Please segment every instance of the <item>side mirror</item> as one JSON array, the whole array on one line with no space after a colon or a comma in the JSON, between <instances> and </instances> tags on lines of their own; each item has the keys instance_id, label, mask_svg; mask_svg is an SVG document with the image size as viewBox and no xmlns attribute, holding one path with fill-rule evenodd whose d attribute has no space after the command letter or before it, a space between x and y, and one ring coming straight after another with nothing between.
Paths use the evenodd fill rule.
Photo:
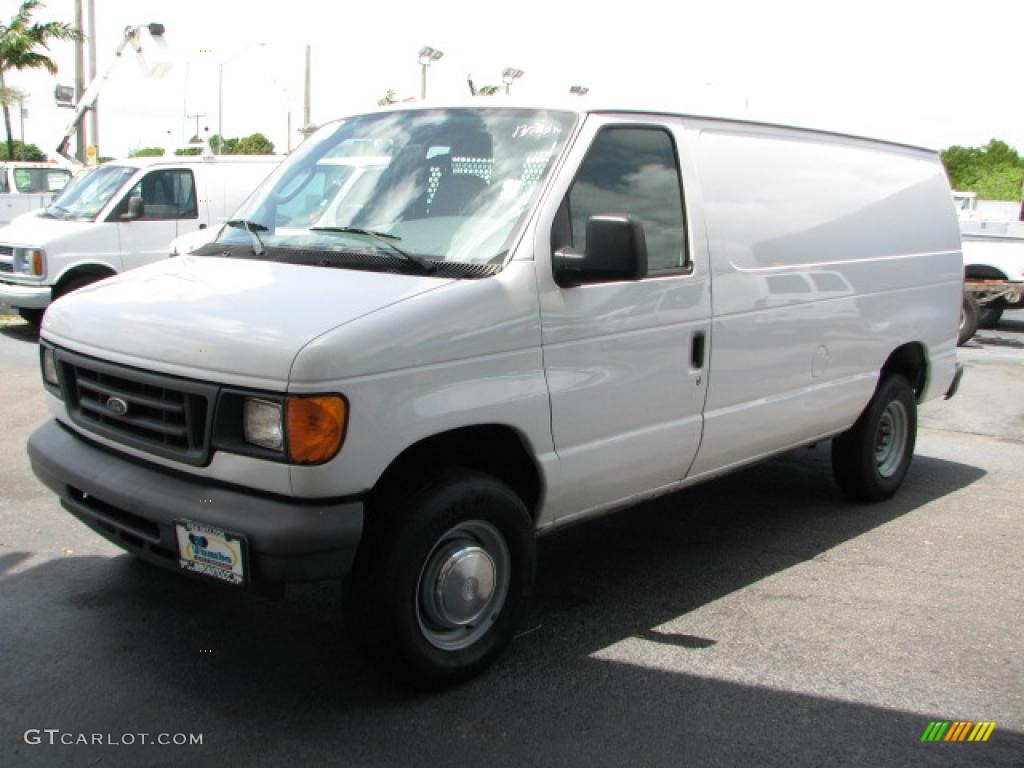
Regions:
<instances>
[{"instance_id":1,"label":"side mirror","mask_svg":"<svg viewBox=\"0 0 1024 768\"><path fill-rule=\"evenodd\" d=\"M127 212L121 215L121 220L130 220L142 218L144 215L145 207L142 197L138 196L133 196L128 198Z\"/></svg>"},{"instance_id":2,"label":"side mirror","mask_svg":"<svg viewBox=\"0 0 1024 768\"><path fill-rule=\"evenodd\" d=\"M619 214L603 214L590 217L587 222L586 253L581 253L570 248L562 248L553 253L553 273L556 283L563 288L586 284L640 279L646 276L648 271L646 242L642 224L631 216Z\"/></svg>"}]
</instances>

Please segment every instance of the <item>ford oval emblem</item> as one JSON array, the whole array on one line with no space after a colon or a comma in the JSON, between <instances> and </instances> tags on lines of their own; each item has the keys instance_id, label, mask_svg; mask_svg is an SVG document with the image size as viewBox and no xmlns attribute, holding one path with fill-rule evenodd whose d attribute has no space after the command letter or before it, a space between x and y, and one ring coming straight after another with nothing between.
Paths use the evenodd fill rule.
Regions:
<instances>
[{"instance_id":1,"label":"ford oval emblem","mask_svg":"<svg viewBox=\"0 0 1024 768\"><path fill-rule=\"evenodd\" d=\"M117 416L125 416L128 411L128 405L125 400L117 397L109 397L105 404L106 408L112 413Z\"/></svg>"}]
</instances>

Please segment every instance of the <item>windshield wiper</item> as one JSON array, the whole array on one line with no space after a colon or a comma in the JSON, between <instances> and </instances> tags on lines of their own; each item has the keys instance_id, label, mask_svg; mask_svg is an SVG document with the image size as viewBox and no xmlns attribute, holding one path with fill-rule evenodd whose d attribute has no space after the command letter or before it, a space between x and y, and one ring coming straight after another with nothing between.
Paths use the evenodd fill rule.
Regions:
<instances>
[{"instance_id":1,"label":"windshield wiper","mask_svg":"<svg viewBox=\"0 0 1024 768\"><path fill-rule=\"evenodd\" d=\"M392 241L402 239L393 234L354 227L310 227L309 232L319 232L362 235L381 242L391 250L417 266L425 274L433 274L437 266L422 258L414 255L396 246Z\"/></svg>"},{"instance_id":2,"label":"windshield wiper","mask_svg":"<svg viewBox=\"0 0 1024 768\"><path fill-rule=\"evenodd\" d=\"M225 224L230 227L243 229L247 232L249 236L253 254L258 257L262 256L265 251L265 247L257 232L266 232L269 228L256 222L242 219L226 220Z\"/></svg>"}]
</instances>

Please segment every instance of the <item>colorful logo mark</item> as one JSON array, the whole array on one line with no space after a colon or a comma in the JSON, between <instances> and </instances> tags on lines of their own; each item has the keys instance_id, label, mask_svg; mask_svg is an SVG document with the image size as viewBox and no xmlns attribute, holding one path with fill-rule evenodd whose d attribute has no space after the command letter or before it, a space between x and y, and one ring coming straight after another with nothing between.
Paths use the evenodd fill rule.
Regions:
<instances>
[{"instance_id":1,"label":"colorful logo mark","mask_svg":"<svg viewBox=\"0 0 1024 768\"><path fill-rule=\"evenodd\" d=\"M980 742L987 741L991 735L997 723L996 721L930 721L921 737L921 742L961 742L965 741L974 742Z\"/></svg>"}]
</instances>

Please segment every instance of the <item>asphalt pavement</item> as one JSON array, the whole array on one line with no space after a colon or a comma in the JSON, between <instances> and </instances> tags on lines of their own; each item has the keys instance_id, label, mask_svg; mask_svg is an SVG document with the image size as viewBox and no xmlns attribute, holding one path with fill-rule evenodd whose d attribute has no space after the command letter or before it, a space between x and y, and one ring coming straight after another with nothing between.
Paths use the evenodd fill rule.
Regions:
<instances>
[{"instance_id":1,"label":"asphalt pavement","mask_svg":"<svg viewBox=\"0 0 1024 768\"><path fill-rule=\"evenodd\" d=\"M190 580L138 563L69 517L31 474L24 449L28 433L46 419L33 334L22 324L0 328L0 421L5 449L0 454L0 756L1 766L315 765L418 766L1024 766L1024 580L1020 570L1024 524L1020 501L1024 462L1024 312L1008 312L997 331L983 331L960 355L968 368L958 397L924 406L916 456L902 492L886 503L864 507L844 500L830 477L827 445L795 451L748 470L542 539L536 595L521 633L490 672L459 688L431 696L409 691L362 662L339 615L336 584L291 588L284 600L265 599ZM931 721L996 721L989 741L923 743L920 738Z\"/></svg>"}]
</instances>

